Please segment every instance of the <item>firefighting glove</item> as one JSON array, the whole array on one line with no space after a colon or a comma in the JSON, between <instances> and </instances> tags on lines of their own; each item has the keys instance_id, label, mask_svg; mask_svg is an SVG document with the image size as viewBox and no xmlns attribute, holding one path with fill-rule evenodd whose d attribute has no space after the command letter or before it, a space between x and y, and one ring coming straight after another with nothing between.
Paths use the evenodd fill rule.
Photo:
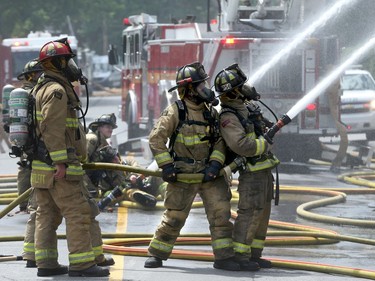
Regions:
<instances>
[{"instance_id":1,"label":"firefighting glove","mask_svg":"<svg viewBox=\"0 0 375 281\"><path fill-rule=\"evenodd\" d=\"M206 182L214 180L219 174L221 167L222 169L222 164L217 161L214 160L210 162L209 167L205 168L203 180L202 182Z\"/></svg>"},{"instance_id":2,"label":"firefighting glove","mask_svg":"<svg viewBox=\"0 0 375 281\"><path fill-rule=\"evenodd\" d=\"M103 147L98 151L99 153L99 160L100 162L104 162L108 163L112 162L114 158L117 154L117 149L114 148L108 145Z\"/></svg>"},{"instance_id":3,"label":"firefighting glove","mask_svg":"<svg viewBox=\"0 0 375 281\"><path fill-rule=\"evenodd\" d=\"M170 163L170 164L165 165L161 167L162 169L162 176L163 180L167 182L172 183L177 181L177 174L178 170L175 168L174 164Z\"/></svg>"},{"instance_id":4,"label":"firefighting glove","mask_svg":"<svg viewBox=\"0 0 375 281\"><path fill-rule=\"evenodd\" d=\"M4 131L7 133L11 132L10 131L9 132L10 128L9 124L4 124L3 127Z\"/></svg>"}]
</instances>

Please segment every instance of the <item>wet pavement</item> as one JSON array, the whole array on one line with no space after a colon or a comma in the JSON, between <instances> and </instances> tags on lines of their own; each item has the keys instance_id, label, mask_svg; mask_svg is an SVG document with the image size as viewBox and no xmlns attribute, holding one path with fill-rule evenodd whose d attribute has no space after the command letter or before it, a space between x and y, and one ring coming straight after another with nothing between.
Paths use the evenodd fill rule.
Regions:
<instances>
[{"instance_id":1,"label":"wet pavement","mask_svg":"<svg viewBox=\"0 0 375 281\"><path fill-rule=\"evenodd\" d=\"M330 205L311 210L315 214L360 220L373 220L375 209L367 206L375 200L375 193L366 193L365 188L337 181L337 175L330 173L327 167L311 165L308 173L302 173L298 170L292 174L283 173L282 166L280 170L281 196L279 205L272 208L271 221L264 256L274 261L275 267L267 270L263 269L257 272L229 272L213 269L211 261L205 261L186 259L170 259L164 263L164 267L155 269L146 269L142 266L145 260L144 253L138 254L123 252L125 248L120 247L118 253L113 255L117 264L110 269L111 274L110 278L95 278L95 280L164 280L170 278L181 280L250 280L318 280L358 280L362 278L350 276L353 273L342 273L343 268L352 272L354 267L371 273L367 279L375 279L375 267L374 246L362 243L354 243L350 241L337 241L326 243L306 241L313 238L297 237L277 233L281 231L290 231L302 228L319 228L321 233L328 231L333 232L337 235L353 237L366 240L375 239L374 227L364 227L322 222L304 218L297 214L296 210L301 204L328 197L324 195L312 194L301 187L309 187L313 190L318 188L348 190L357 189L360 194L347 194L345 202ZM162 214L162 207L152 211L134 208L116 207L113 213L103 213L98 216L102 229L104 238L108 233L127 234L134 237L143 236L149 239L159 222ZM19 256L22 252L22 239L28 215L17 214L13 216L6 216L0 219L0 238L12 241L2 241L0 255L12 255ZM0 280L75 280L67 275L50 278L36 277L36 269L25 268L25 261L7 261L0 263ZM193 235L208 234L208 226L203 209L198 207L193 209L182 231L182 235ZM2 174L11 174L16 172L15 160L4 154L0 154ZM188 246L176 245L175 249L211 253L209 245L192 245ZM333 274L317 272L304 268L308 263L319 264L319 271L326 267L330 269L339 267L339 274ZM67 255L66 240L59 240L60 263L67 264ZM130 248L145 251L147 243L141 245L135 245ZM293 191L286 191L290 186L299 186L301 190ZM64 234L65 229L64 224L58 230L58 234ZM148 163L140 157L136 158L142 165ZM296 268L296 264L301 264L303 268ZM0 209L4 209L5 205L1 205ZM235 210L235 201L232 208ZM294 264L291 269L289 264ZM111 239L106 243L111 243Z\"/></svg>"},{"instance_id":2,"label":"wet pavement","mask_svg":"<svg viewBox=\"0 0 375 281\"><path fill-rule=\"evenodd\" d=\"M147 269L143 267L148 239L154 232L161 219L163 210L162 206L150 211L138 208L115 207L113 213L104 212L98 216L104 237L108 245L115 241L111 238L115 235L135 237L145 237L142 245L131 240L130 248L120 247L107 254L113 256L117 264L110 268L110 277L94 279L96 280L128 280L136 281L143 280L164 281L168 278L181 281L200 280L230 281L247 280L288 280L308 281L317 280L375 280L375 263L374 250L375 230L374 224L375 207L368 206L375 201L374 189L340 181L337 174L330 173L328 165L320 163L303 164L299 163L283 163L279 168L281 193L279 206L272 206L271 221L264 256L274 261L274 268L255 272L229 272L213 269L211 261L201 260L192 257L198 252L209 256L211 252L210 246L196 243L189 245L176 245L175 249L193 251L192 255L177 259L172 258L165 262L163 268ZM22 252L22 240L28 215L17 214L13 216L5 216L0 219L0 236L1 246L0 255L21 256ZM36 269L25 267L25 261L2 261L0 256L0 280L80 280L66 276L36 277ZM209 231L203 208L199 207L193 208L181 234L188 236L207 236ZM91 98L88 123L104 112L116 112L120 97L106 97L105 103L98 97ZM319 189L345 191L346 197L339 202L332 202L328 205L302 211L312 213L312 219L301 215L297 210L305 203L324 199L331 200L340 196L336 194L314 193ZM0 175L13 174L17 172L17 159L12 159L6 154L0 154ZM291 231L313 231L331 236L330 240L307 236L293 236ZM68 264L66 241L62 238L59 242L59 261L63 264ZM370 224L366 226L337 223L334 218L345 218ZM151 161L137 154L135 159L145 168ZM317 220L317 215L328 216L328 221ZM65 234L65 226L63 223L58 230L59 234ZM0 205L0 210L4 209L7 205ZM233 200L233 211L237 203ZM341 172L351 172L351 170L345 169ZM0 190L5 186L0 183Z\"/></svg>"}]
</instances>

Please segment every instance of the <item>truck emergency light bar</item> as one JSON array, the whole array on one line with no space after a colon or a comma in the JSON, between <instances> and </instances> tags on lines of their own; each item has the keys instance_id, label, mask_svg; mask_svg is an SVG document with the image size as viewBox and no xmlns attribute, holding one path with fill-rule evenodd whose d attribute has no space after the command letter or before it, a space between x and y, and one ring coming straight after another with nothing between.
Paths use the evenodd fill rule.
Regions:
<instances>
[{"instance_id":1,"label":"truck emergency light bar","mask_svg":"<svg viewBox=\"0 0 375 281\"><path fill-rule=\"evenodd\" d=\"M144 13L139 14L141 15L134 15L123 19L123 24L127 26L133 25L134 26L140 25L144 24L157 23L157 16L151 15Z\"/></svg>"},{"instance_id":2,"label":"truck emergency light bar","mask_svg":"<svg viewBox=\"0 0 375 281\"><path fill-rule=\"evenodd\" d=\"M317 109L317 105L315 103L311 103L307 105L306 110L311 111L316 110Z\"/></svg>"},{"instance_id":3,"label":"truck emergency light bar","mask_svg":"<svg viewBox=\"0 0 375 281\"><path fill-rule=\"evenodd\" d=\"M29 42L28 42L14 41L16 42L12 42L11 47L18 47L25 46L29 46Z\"/></svg>"},{"instance_id":4,"label":"truck emergency light bar","mask_svg":"<svg viewBox=\"0 0 375 281\"><path fill-rule=\"evenodd\" d=\"M230 37L226 38L225 37L224 43L227 44L231 45L235 43L235 39Z\"/></svg>"}]
</instances>

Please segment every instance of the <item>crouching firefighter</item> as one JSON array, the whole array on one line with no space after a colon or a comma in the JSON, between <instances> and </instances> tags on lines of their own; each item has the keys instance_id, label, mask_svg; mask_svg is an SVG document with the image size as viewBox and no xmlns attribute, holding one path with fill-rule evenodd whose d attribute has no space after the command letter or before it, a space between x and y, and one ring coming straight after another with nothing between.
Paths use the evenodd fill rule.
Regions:
<instances>
[{"instance_id":1,"label":"crouching firefighter","mask_svg":"<svg viewBox=\"0 0 375 281\"><path fill-rule=\"evenodd\" d=\"M103 211L107 205L126 200L136 202L145 207L151 208L156 206L157 201L156 197L160 194L150 192L151 188L144 184L144 177L141 175L115 170L87 170L86 173L88 177L86 183L90 191L104 198L100 201L98 206ZM139 167L138 163L131 157L121 158L116 149L110 146L107 141L112 135L113 129L117 128L116 119L115 115L113 114L105 114L101 116L89 125L90 132L87 135L87 147L89 162L103 162L121 164Z\"/></svg>"},{"instance_id":2,"label":"crouching firefighter","mask_svg":"<svg viewBox=\"0 0 375 281\"><path fill-rule=\"evenodd\" d=\"M236 220L234 226L234 248L237 260L241 266L250 270L255 270L259 268L271 268L271 262L261 258L271 211L271 201L273 197L273 180L272 169L279 164L279 160L270 152L271 146L263 137L267 127L271 127L272 123L263 117L259 107L255 102L260 97L254 88L247 83L247 78L238 65L234 64L219 72L215 78L215 90L218 94L221 102L220 121L220 132L228 147L229 152L227 157L243 156L247 158L247 163L239 172L238 184L239 200Z\"/></svg>"},{"instance_id":3,"label":"crouching firefighter","mask_svg":"<svg viewBox=\"0 0 375 281\"><path fill-rule=\"evenodd\" d=\"M198 193L202 199L210 228L214 258L214 268L235 271L241 270L239 264L234 261L234 256L232 236L233 225L230 221L230 208L231 192L228 184L223 176L218 176L225 160L225 145L219 133L218 126L218 112L210 105L218 102L206 81L209 77L206 73L201 63L196 62L183 66L178 70L176 80L177 85L169 90L170 92L177 89L180 99L165 109L150 133L149 138L150 148L158 165L162 170L163 179L168 183L164 202L165 210L163 217L149 245L148 250L149 257L143 265L147 268L154 268L163 266L163 261L168 259L183 226L188 216L195 197ZM185 181L177 180L177 173L203 173L203 182L191 180Z\"/></svg>"},{"instance_id":4,"label":"crouching firefighter","mask_svg":"<svg viewBox=\"0 0 375 281\"><path fill-rule=\"evenodd\" d=\"M84 195L82 162L86 161L86 144L84 130L78 119L78 113L81 109L79 99L74 91L72 83L82 79L82 73L73 60L74 55L66 38L58 40L46 43L41 49L39 55L39 61L44 71L35 88L36 137L38 142L36 154L32 163L31 183L35 190L37 205L35 240L35 253L38 276L47 276L58 275L67 273L71 276L85 276L90 277L109 276L109 269L97 266L96 256L103 256L101 245L93 247L94 242L101 242L101 233L96 233L98 241L94 241L91 229L95 215L93 211L96 206ZM69 268L58 263L57 237L56 230L65 218L69 256Z\"/></svg>"}]
</instances>

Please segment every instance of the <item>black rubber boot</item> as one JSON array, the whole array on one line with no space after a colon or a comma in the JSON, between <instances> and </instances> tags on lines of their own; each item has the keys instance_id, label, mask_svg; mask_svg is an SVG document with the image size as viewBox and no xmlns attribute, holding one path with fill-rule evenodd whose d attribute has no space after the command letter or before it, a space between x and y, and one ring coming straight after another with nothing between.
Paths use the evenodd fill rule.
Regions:
<instances>
[{"instance_id":1,"label":"black rubber boot","mask_svg":"<svg viewBox=\"0 0 375 281\"><path fill-rule=\"evenodd\" d=\"M69 270L69 276L74 277L102 277L109 276L110 274L109 270L107 268L103 268L99 266L95 265L83 270L73 271L75 270Z\"/></svg>"},{"instance_id":2,"label":"black rubber boot","mask_svg":"<svg viewBox=\"0 0 375 281\"><path fill-rule=\"evenodd\" d=\"M38 268L37 275L38 276L47 276L62 275L68 273L68 267L66 266L60 265L56 268Z\"/></svg>"},{"instance_id":3,"label":"black rubber boot","mask_svg":"<svg viewBox=\"0 0 375 281\"><path fill-rule=\"evenodd\" d=\"M250 258L251 263L252 262L255 262L259 264L260 268L272 268L272 264L271 261L265 259L259 258L255 258L254 257Z\"/></svg>"},{"instance_id":4,"label":"black rubber boot","mask_svg":"<svg viewBox=\"0 0 375 281\"><path fill-rule=\"evenodd\" d=\"M219 269L231 271L239 271L241 270L240 265L233 259L235 258L229 258L227 259L219 260L215 260L214 263L213 267L217 269Z\"/></svg>"},{"instance_id":5,"label":"black rubber boot","mask_svg":"<svg viewBox=\"0 0 375 281\"><path fill-rule=\"evenodd\" d=\"M149 257L145 262L144 267L147 268L155 268L162 267L163 265L162 259L161 259L157 257L151 256L153 257Z\"/></svg>"},{"instance_id":6,"label":"black rubber boot","mask_svg":"<svg viewBox=\"0 0 375 281\"><path fill-rule=\"evenodd\" d=\"M247 260L243 260L237 261L239 260L235 261L238 262L240 266L241 271L258 271L260 268L259 264L255 262Z\"/></svg>"},{"instance_id":7,"label":"black rubber boot","mask_svg":"<svg viewBox=\"0 0 375 281\"><path fill-rule=\"evenodd\" d=\"M96 264L99 266L111 266L115 264L115 262L113 258L111 257L106 257L104 261Z\"/></svg>"},{"instance_id":8,"label":"black rubber boot","mask_svg":"<svg viewBox=\"0 0 375 281\"><path fill-rule=\"evenodd\" d=\"M133 194L133 197L135 201L143 206L148 207L155 207L155 206L157 202L156 198L152 195L142 192L135 191Z\"/></svg>"},{"instance_id":9,"label":"black rubber boot","mask_svg":"<svg viewBox=\"0 0 375 281\"><path fill-rule=\"evenodd\" d=\"M37 261L31 260L27 260L26 263L26 267L29 268L36 268L37 267L36 262Z\"/></svg>"}]
</instances>

